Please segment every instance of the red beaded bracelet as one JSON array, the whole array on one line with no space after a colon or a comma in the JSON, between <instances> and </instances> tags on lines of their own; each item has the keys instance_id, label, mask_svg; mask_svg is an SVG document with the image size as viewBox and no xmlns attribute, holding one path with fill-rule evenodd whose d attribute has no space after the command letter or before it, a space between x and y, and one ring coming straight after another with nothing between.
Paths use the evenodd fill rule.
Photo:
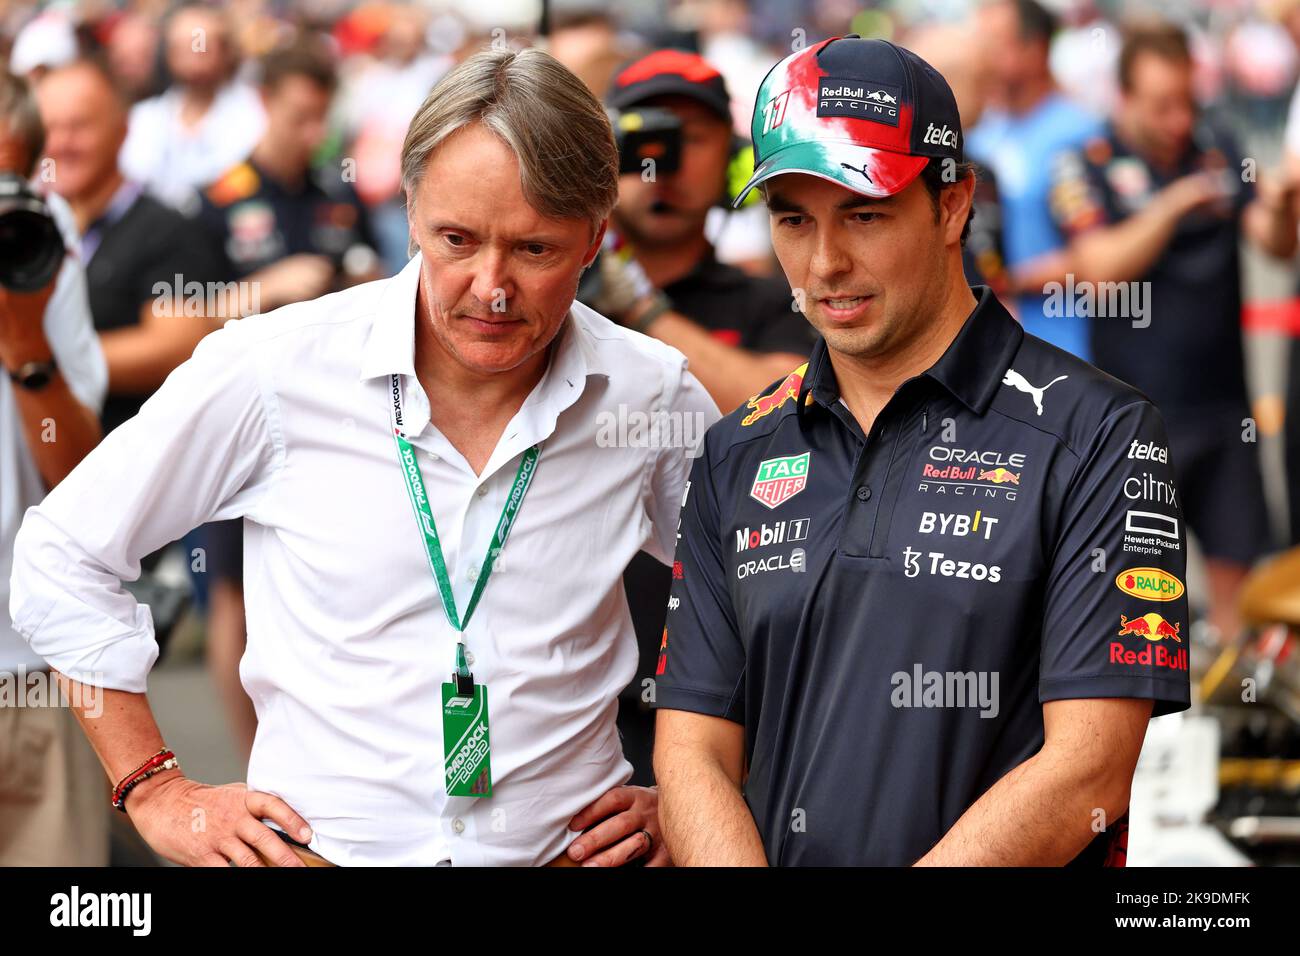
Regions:
<instances>
[{"instance_id":1,"label":"red beaded bracelet","mask_svg":"<svg viewBox=\"0 0 1300 956\"><path fill-rule=\"evenodd\" d=\"M113 790L112 805L125 814L125 798L128 792L140 783L152 776L166 770L179 768L179 763L172 750L164 749L151 757L134 771L122 779Z\"/></svg>"}]
</instances>

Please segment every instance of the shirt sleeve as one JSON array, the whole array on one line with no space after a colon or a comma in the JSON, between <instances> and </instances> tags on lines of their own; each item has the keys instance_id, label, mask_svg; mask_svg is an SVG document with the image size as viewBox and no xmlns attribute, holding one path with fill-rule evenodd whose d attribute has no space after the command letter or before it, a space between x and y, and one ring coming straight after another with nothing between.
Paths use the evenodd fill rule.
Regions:
<instances>
[{"instance_id":1,"label":"shirt sleeve","mask_svg":"<svg viewBox=\"0 0 1300 956\"><path fill-rule=\"evenodd\" d=\"M1116 410L1103 422L1079 464L1066 494L1057 542L1050 568L1043 620L1039 700L1114 697L1155 699L1154 717L1190 707L1188 604L1185 592L1186 536L1163 421L1154 406L1144 399Z\"/></svg>"},{"instance_id":2,"label":"shirt sleeve","mask_svg":"<svg viewBox=\"0 0 1300 956\"><path fill-rule=\"evenodd\" d=\"M268 413L267 389L243 322L232 321L200 342L192 357L172 372L137 415L109 434L39 505L28 509L15 540L9 607L15 630L51 665L82 683L139 693L145 691L147 675L158 654L150 610L121 588L121 581L138 579L141 559L205 522L253 514L282 457Z\"/></svg>"},{"instance_id":3,"label":"shirt sleeve","mask_svg":"<svg viewBox=\"0 0 1300 956\"><path fill-rule=\"evenodd\" d=\"M665 565L672 563L681 502L692 460L702 450L704 433L720 416L715 403L697 379L687 371L683 371L680 382L667 408L669 414L660 426L664 431L657 448L650 484L650 493L646 509L652 530L644 550Z\"/></svg>"},{"instance_id":4,"label":"shirt sleeve","mask_svg":"<svg viewBox=\"0 0 1300 956\"><path fill-rule=\"evenodd\" d=\"M656 672L655 707L695 712L743 723L742 679L745 672L745 656L730 595L721 542L719 513L707 452L695 461L684 494L668 610Z\"/></svg>"},{"instance_id":5,"label":"shirt sleeve","mask_svg":"<svg viewBox=\"0 0 1300 956\"><path fill-rule=\"evenodd\" d=\"M1053 157L1049 205L1051 216L1068 241L1099 226L1106 225L1110 220L1104 195L1093 179L1087 163L1081 153L1074 150L1066 150Z\"/></svg>"}]
</instances>

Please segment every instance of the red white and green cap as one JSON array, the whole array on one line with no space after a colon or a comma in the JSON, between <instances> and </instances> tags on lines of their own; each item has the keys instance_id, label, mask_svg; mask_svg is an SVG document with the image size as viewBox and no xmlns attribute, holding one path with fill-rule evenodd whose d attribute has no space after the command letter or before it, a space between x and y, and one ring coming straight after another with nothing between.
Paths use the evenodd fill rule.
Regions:
<instances>
[{"instance_id":1,"label":"red white and green cap","mask_svg":"<svg viewBox=\"0 0 1300 956\"><path fill-rule=\"evenodd\" d=\"M782 173L803 173L820 177L875 198L893 195L912 183L932 158L962 161L962 132L955 98L945 79L919 56L888 41L851 35L829 39L791 54L774 66L761 83L751 123L755 152L755 171L733 204L737 209L750 190L765 180Z\"/></svg>"}]
</instances>

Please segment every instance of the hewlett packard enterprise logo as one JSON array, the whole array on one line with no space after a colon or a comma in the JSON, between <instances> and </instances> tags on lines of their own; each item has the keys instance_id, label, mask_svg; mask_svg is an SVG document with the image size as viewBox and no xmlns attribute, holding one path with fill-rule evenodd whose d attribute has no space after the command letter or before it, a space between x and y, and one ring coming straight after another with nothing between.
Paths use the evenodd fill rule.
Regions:
<instances>
[{"instance_id":1,"label":"hewlett packard enterprise logo","mask_svg":"<svg viewBox=\"0 0 1300 956\"><path fill-rule=\"evenodd\" d=\"M898 106L901 93L900 87L841 77L822 77L819 81L819 95L816 115L828 117L851 117L870 120L893 126L898 126Z\"/></svg>"}]
</instances>

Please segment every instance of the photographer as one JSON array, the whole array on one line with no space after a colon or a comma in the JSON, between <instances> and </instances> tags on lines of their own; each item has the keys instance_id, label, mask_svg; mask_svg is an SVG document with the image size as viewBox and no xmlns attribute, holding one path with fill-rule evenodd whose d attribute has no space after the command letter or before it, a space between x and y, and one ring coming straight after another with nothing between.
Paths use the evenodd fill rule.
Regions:
<instances>
[{"instance_id":1,"label":"photographer","mask_svg":"<svg viewBox=\"0 0 1300 956\"><path fill-rule=\"evenodd\" d=\"M666 135L679 143L676 164L657 160L653 175L627 171L626 154L619 179L619 201L613 213L612 229L628 244L635 266L657 291L658 306L643 299L625 309L611 308L604 314L681 350L721 410L729 411L791 372L806 359L814 341L783 279L751 276L736 267L719 262L705 234L705 219L713 206L727 204L725 193L731 159L744 147L732 134L729 96L721 74L697 54L663 49L630 64L617 74L606 104L620 111L663 111ZM603 279L621 260L607 245L599 261Z\"/></svg>"},{"instance_id":2,"label":"photographer","mask_svg":"<svg viewBox=\"0 0 1300 956\"><path fill-rule=\"evenodd\" d=\"M26 508L37 504L100 440L98 417L106 386L105 363L92 327L81 265L74 255L57 256L60 246L75 246L76 240L67 206L27 185L43 147L44 131L27 83L7 73L0 73L0 342L0 364L7 374L0 382L0 601L6 608L14 538ZM108 856L108 818L103 806L103 783L96 757L67 708L56 706L0 706L0 866L106 865ZM46 665L11 628L7 612L0 615L0 672L7 681L48 670ZM43 256L37 252L43 245L55 247Z\"/></svg>"}]
</instances>

